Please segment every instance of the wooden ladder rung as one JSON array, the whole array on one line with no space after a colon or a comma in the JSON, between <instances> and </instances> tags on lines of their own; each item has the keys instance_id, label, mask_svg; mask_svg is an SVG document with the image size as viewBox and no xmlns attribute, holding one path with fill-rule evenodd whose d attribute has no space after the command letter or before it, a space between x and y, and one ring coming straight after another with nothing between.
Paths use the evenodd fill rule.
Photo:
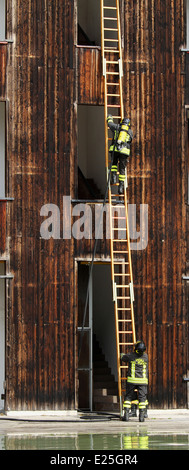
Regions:
<instances>
[{"instance_id":1,"label":"wooden ladder rung","mask_svg":"<svg viewBox=\"0 0 189 470\"><path fill-rule=\"evenodd\" d=\"M131 334L134 332L132 331L121 331L123 330L117 332L120 334L123 334L121 333L126 334Z\"/></svg>"},{"instance_id":2,"label":"wooden ladder rung","mask_svg":"<svg viewBox=\"0 0 189 470\"><path fill-rule=\"evenodd\" d=\"M116 288L120 288L125 287L129 288L131 286L129 285L117 285L116 283Z\"/></svg>"},{"instance_id":3,"label":"wooden ladder rung","mask_svg":"<svg viewBox=\"0 0 189 470\"><path fill-rule=\"evenodd\" d=\"M115 261L114 264L119 265L129 265L129 262L121 261Z\"/></svg>"},{"instance_id":4,"label":"wooden ladder rung","mask_svg":"<svg viewBox=\"0 0 189 470\"><path fill-rule=\"evenodd\" d=\"M119 53L119 50L116 49L112 47L111 49L109 48L104 48L104 52L110 53L109 52Z\"/></svg>"},{"instance_id":5,"label":"wooden ladder rung","mask_svg":"<svg viewBox=\"0 0 189 470\"><path fill-rule=\"evenodd\" d=\"M110 32L118 31L118 28L108 28L104 27L104 31L112 31Z\"/></svg>"},{"instance_id":6,"label":"wooden ladder rung","mask_svg":"<svg viewBox=\"0 0 189 470\"><path fill-rule=\"evenodd\" d=\"M105 6L104 4L103 9L113 10L117 10L117 7L107 6Z\"/></svg>"},{"instance_id":7,"label":"wooden ladder rung","mask_svg":"<svg viewBox=\"0 0 189 470\"><path fill-rule=\"evenodd\" d=\"M111 116L115 119L121 119L121 116ZM121 196L119 195L113 195L116 196ZM111 109L111 106L107 106L110 107Z\"/></svg>"},{"instance_id":8,"label":"wooden ladder rung","mask_svg":"<svg viewBox=\"0 0 189 470\"><path fill-rule=\"evenodd\" d=\"M115 76L119 75L119 72L106 72L106 75L117 75Z\"/></svg>"},{"instance_id":9,"label":"wooden ladder rung","mask_svg":"<svg viewBox=\"0 0 189 470\"><path fill-rule=\"evenodd\" d=\"M132 320L130 319L118 319L118 322L132 322ZM130 309L129 308L129 310L130 310Z\"/></svg>"},{"instance_id":10,"label":"wooden ladder rung","mask_svg":"<svg viewBox=\"0 0 189 470\"><path fill-rule=\"evenodd\" d=\"M119 296L115 297L119 300L122 299L126 300L130 300L130 296Z\"/></svg>"},{"instance_id":11,"label":"wooden ladder rung","mask_svg":"<svg viewBox=\"0 0 189 470\"><path fill-rule=\"evenodd\" d=\"M108 107L115 108L119 108L122 106L115 104L117 105L108 104Z\"/></svg>"},{"instance_id":12,"label":"wooden ladder rung","mask_svg":"<svg viewBox=\"0 0 189 470\"><path fill-rule=\"evenodd\" d=\"M106 85L111 86L119 86L119 83L115 83L111 82L112 83L108 82L107 81Z\"/></svg>"},{"instance_id":13,"label":"wooden ladder rung","mask_svg":"<svg viewBox=\"0 0 189 470\"><path fill-rule=\"evenodd\" d=\"M131 308L130 307L126 307L120 308L122 307L117 307L117 310L131 310ZM129 321L129 320L128 319L128 321Z\"/></svg>"},{"instance_id":14,"label":"wooden ladder rung","mask_svg":"<svg viewBox=\"0 0 189 470\"><path fill-rule=\"evenodd\" d=\"M130 276L130 274L128 273L114 273L114 276Z\"/></svg>"},{"instance_id":15,"label":"wooden ladder rung","mask_svg":"<svg viewBox=\"0 0 189 470\"><path fill-rule=\"evenodd\" d=\"M104 41L107 42L118 42L118 39L116 39L104 38Z\"/></svg>"},{"instance_id":16,"label":"wooden ladder rung","mask_svg":"<svg viewBox=\"0 0 189 470\"><path fill-rule=\"evenodd\" d=\"M117 21L117 17L104 17L104 20L108 20Z\"/></svg>"}]
</instances>

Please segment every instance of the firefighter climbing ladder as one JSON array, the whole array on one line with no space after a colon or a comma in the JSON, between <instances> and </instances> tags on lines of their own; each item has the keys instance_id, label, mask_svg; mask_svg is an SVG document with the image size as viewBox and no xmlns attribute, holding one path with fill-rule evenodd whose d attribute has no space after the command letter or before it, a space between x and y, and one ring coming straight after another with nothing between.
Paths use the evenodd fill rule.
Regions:
<instances>
[{"instance_id":1,"label":"firefighter climbing ladder","mask_svg":"<svg viewBox=\"0 0 189 470\"><path fill-rule=\"evenodd\" d=\"M120 354L128 352L133 349L133 345L136 341L135 332L134 309L133 307L134 295L132 269L129 232L128 217L127 192L127 176L126 174L124 193L122 196L118 195L118 183L114 185L109 186L108 193L110 210L111 256L111 268L115 317L117 355L118 377L118 389L120 404L120 413L123 414L123 398L126 388L126 378L127 366L120 363ZM119 0L101 0L101 34L102 56L102 63L104 80L105 120L105 160L107 175L109 174L110 163L109 156L109 146L112 135L107 125L107 116L111 114L115 123L119 123L124 116L122 89L122 79L123 75L122 60L121 35L119 7Z\"/></svg>"}]
</instances>

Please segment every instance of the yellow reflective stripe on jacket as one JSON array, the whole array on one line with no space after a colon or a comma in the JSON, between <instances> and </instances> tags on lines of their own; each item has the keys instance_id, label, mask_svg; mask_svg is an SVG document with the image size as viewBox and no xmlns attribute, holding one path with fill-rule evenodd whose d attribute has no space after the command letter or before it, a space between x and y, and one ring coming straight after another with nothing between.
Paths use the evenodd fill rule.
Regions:
<instances>
[{"instance_id":1,"label":"yellow reflective stripe on jacket","mask_svg":"<svg viewBox=\"0 0 189 470\"><path fill-rule=\"evenodd\" d=\"M124 154L128 156L130 155L130 149L126 147L123 147L120 151L119 149L119 153ZM114 150L114 144L112 144L109 149L110 152ZM115 145L115 151L118 151L116 147Z\"/></svg>"},{"instance_id":2,"label":"yellow reflective stripe on jacket","mask_svg":"<svg viewBox=\"0 0 189 470\"><path fill-rule=\"evenodd\" d=\"M139 384L148 384L148 379L146 378L135 377L135 378L128 377L127 380L128 383Z\"/></svg>"},{"instance_id":3,"label":"yellow reflective stripe on jacket","mask_svg":"<svg viewBox=\"0 0 189 470\"><path fill-rule=\"evenodd\" d=\"M124 154L128 156L130 155L130 149L126 148L128 147L123 147L119 152L122 154Z\"/></svg>"},{"instance_id":4,"label":"yellow reflective stripe on jacket","mask_svg":"<svg viewBox=\"0 0 189 470\"><path fill-rule=\"evenodd\" d=\"M136 377L135 374L135 367L136 363L135 361L131 361L131 376L128 377L127 380L128 383L148 384L148 379L146 373L147 366L146 363L143 363L142 366L142 377Z\"/></svg>"}]
</instances>

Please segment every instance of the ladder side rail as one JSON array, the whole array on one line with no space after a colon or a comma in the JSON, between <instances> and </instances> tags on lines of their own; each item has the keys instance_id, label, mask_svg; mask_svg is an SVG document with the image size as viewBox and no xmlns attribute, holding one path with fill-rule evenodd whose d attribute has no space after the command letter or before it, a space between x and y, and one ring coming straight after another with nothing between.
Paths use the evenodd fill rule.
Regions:
<instances>
[{"instance_id":1,"label":"ladder side rail","mask_svg":"<svg viewBox=\"0 0 189 470\"><path fill-rule=\"evenodd\" d=\"M104 58L104 0L101 0L101 45L102 61Z\"/></svg>"},{"instance_id":2,"label":"ladder side rail","mask_svg":"<svg viewBox=\"0 0 189 470\"><path fill-rule=\"evenodd\" d=\"M130 272L130 279L133 287L133 279L132 264L131 257L130 238L129 224L128 211L127 194L127 190L128 189L124 188L124 199L125 203L126 221L127 239L128 253ZM131 314L133 333L133 343L136 343L135 320L134 317L134 311L133 302L131 298Z\"/></svg>"},{"instance_id":3,"label":"ladder side rail","mask_svg":"<svg viewBox=\"0 0 189 470\"><path fill-rule=\"evenodd\" d=\"M111 188L109 188L109 197L110 219L110 232L111 236L110 240L111 262L112 287L113 291L116 295L114 293L114 312L115 320L116 342L117 361L118 383L118 392L120 404L120 411L122 408L122 395L121 376L120 351L119 330L118 313L117 296L117 288L115 280L114 261L114 256L113 243L114 237L113 232L114 228L112 222L112 212L113 210L111 194Z\"/></svg>"},{"instance_id":4,"label":"ladder side rail","mask_svg":"<svg viewBox=\"0 0 189 470\"><path fill-rule=\"evenodd\" d=\"M107 99L107 84L106 67L105 50L104 41L105 43L104 34L104 0L101 0L101 46L102 64L102 68L104 79L104 112L105 132L105 163L107 171L107 181L108 179L108 173L109 159L108 138L107 116L107 110L108 106Z\"/></svg>"},{"instance_id":5,"label":"ladder side rail","mask_svg":"<svg viewBox=\"0 0 189 470\"><path fill-rule=\"evenodd\" d=\"M122 55L121 38L121 30L120 15L119 4L119 0L116 0L117 10L117 18L118 36L119 54L119 58L121 62L121 64L123 64ZM120 99L120 103L121 107L120 109L121 119L123 119L124 115L123 97L122 84L122 77L119 69L120 76L119 77L119 81Z\"/></svg>"},{"instance_id":6,"label":"ladder side rail","mask_svg":"<svg viewBox=\"0 0 189 470\"><path fill-rule=\"evenodd\" d=\"M122 396L121 377L121 373L120 354L120 350L119 331L119 327L118 316L118 312L117 297L114 302L114 309L115 321L116 339L116 343L117 359L117 363L118 381L118 392L120 403L121 403Z\"/></svg>"},{"instance_id":7,"label":"ladder side rail","mask_svg":"<svg viewBox=\"0 0 189 470\"><path fill-rule=\"evenodd\" d=\"M109 201L110 219L110 244L111 262L111 268L112 284L114 281L114 265L113 248L113 243L112 226L112 208L111 193L111 189L109 186ZM112 287L113 289L113 286Z\"/></svg>"},{"instance_id":8,"label":"ladder side rail","mask_svg":"<svg viewBox=\"0 0 189 470\"><path fill-rule=\"evenodd\" d=\"M109 146L108 141L109 143L109 136L107 122L107 85L107 80L106 75L105 73L104 80L104 114L105 132L105 163L107 171L107 179L108 177L109 159Z\"/></svg>"}]
</instances>

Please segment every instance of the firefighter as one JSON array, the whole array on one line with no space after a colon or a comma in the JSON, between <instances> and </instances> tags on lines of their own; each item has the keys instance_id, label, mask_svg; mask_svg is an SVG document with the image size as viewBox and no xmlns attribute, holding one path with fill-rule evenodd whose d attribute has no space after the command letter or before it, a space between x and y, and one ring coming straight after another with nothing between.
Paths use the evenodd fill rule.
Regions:
<instances>
[{"instance_id":1,"label":"firefighter","mask_svg":"<svg viewBox=\"0 0 189 470\"><path fill-rule=\"evenodd\" d=\"M123 405L124 411L124 420L127 421L129 420L129 412L131 408L131 403L135 395L136 388L138 390L139 410L139 421L143 422L146 414L147 398L148 374L148 355L144 352L146 351L146 347L143 341L138 341L134 347L134 352L126 354L122 353L120 357L121 361L129 363L127 379L127 383L125 400Z\"/></svg>"},{"instance_id":2,"label":"firefighter","mask_svg":"<svg viewBox=\"0 0 189 470\"><path fill-rule=\"evenodd\" d=\"M111 173L111 184L115 184L117 180L118 161L119 159L119 188L118 190L119 194L123 194L124 190L124 184L126 175L125 174L126 164L130 155L130 145L132 141L133 136L133 132L130 128L131 126L130 119L124 118L119 124L115 124L111 115L109 115L107 119L108 126L111 130L113 134L113 139L111 145L109 149L110 153L114 152L113 160L112 164Z\"/></svg>"}]
</instances>

